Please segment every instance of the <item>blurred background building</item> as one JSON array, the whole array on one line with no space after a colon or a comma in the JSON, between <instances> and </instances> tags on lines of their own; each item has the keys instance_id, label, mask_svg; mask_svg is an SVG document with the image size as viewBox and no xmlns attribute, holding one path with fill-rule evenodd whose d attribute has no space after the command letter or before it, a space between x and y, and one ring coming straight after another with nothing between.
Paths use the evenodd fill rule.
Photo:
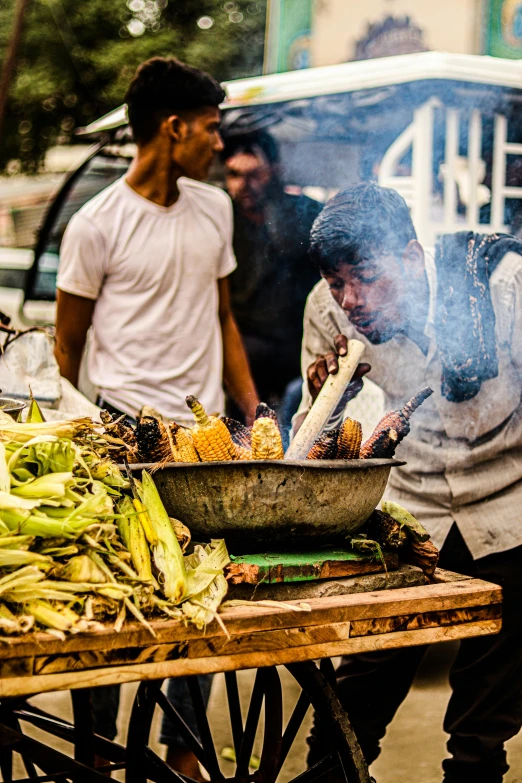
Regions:
<instances>
[{"instance_id":1,"label":"blurred background building","mask_svg":"<svg viewBox=\"0 0 522 783\"><path fill-rule=\"evenodd\" d=\"M474 54L487 54L500 57L522 58L522 2L515 0L441 0L434 2L428 0L336 0L269 0L265 57L265 72L269 73L371 58L429 50Z\"/></svg>"}]
</instances>

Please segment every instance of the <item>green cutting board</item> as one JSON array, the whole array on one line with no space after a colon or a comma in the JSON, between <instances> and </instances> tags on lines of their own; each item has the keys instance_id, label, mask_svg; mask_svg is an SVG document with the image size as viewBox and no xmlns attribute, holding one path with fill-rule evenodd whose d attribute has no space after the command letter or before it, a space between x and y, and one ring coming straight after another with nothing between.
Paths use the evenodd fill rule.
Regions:
<instances>
[{"instance_id":1,"label":"green cutting board","mask_svg":"<svg viewBox=\"0 0 522 783\"><path fill-rule=\"evenodd\" d=\"M231 584L247 583L251 584L297 582L352 576L368 573L375 573L398 568L398 558L396 553L383 552L384 560L372 554L363 554L340 548L327 548L317 551L255 554L249 555L231 556L231 563L227 569L227 578Z\"/></svg>"}]
</instances>

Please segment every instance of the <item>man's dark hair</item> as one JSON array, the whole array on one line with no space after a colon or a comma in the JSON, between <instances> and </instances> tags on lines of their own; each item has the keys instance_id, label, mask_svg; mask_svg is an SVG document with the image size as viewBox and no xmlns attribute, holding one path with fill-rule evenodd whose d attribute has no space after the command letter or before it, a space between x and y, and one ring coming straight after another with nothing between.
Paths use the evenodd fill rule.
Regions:
<instances>
[{"instance_id":1,"label":"man's dark hair","mask_svg":"<svg viewBox=\"0 0 522 783\"><path fill-rule=\"evenodd\" d=\"M127 105L129 122L135 141L139 143L147 143L155 136L162 121L169 115L200 110L207 107L218 107L226 97L226 93L218 82L208 74L185 64L174 58L164 58L156 57L146 61L139 66L125 96L125 101Z\"/></svg>"},{"instance_id":2,"label":"man's dark hair","mask_svg":"<svg viewBox=\"0 0 522 783\"><path fill-rule=\"evenodd\" d=\"M252 133L224 135L224 148L220 154L221 160L225 162L234 155L241 154L262 155L268 164L273 165L279 161L279 154L278 145L271 135L263 131L257 131Z\"/></svg>"},{"instance_id":3,"label":"man's dark hair","mask_svg":"<svg viewBox=\"0 0 522 783\"><path fill-rule=\"evenodd\" d=\"M393 189L381 187L373 182L365 182L353 187L343 189L328 202L313 224L311 232L310 257L322 271L335 270L342 263L354 265L383 254L401 254L408 242L417 238L407 205L403 198Z\"/></svg>"}]
</instances>

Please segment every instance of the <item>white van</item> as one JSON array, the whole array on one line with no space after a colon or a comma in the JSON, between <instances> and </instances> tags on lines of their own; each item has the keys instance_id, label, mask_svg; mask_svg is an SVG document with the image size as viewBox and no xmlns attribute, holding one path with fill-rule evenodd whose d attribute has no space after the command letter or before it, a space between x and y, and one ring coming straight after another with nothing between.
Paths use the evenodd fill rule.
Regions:
<instances>
[{"instance_id":1,"label":"white van","mask_svg":"<svg viewBox=\"0 0 522 783\"><path fill-rule=\"evenodd\" d=\"M426 52L238 80L225 84L229 99L223 107L223 122L226 133L239 133L261 128L273 135L280 148L281 176L286 187L324 201L340 187L375 176L382 185L396 188L408 202L421 243L432 247L438 235L461 229L489 231L517 231L522 223L522 62L488 57ZM122 106L81 131L96 140L84 162L70 173L48 211L41 228L32 263L16 269L16 261L0 268L0 308L10 310L16 299L23 320L52 320L61 239L70 217L85 202L125 173L133 154L127 126L126 109ZM219 167L212 177L220 182Z\"/></svg>"}]
</instances>

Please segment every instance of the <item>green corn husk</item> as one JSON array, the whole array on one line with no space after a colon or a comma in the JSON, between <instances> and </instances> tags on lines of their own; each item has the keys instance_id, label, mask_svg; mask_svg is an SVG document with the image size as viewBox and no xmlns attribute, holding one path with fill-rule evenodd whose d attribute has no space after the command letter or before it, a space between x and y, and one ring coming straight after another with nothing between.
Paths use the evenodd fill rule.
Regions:
<instances>
[{"instance_id":1,"label":"green corn husk","mask_svg":"<svg viewBox=\"0 0 522 783\"><path fill-rule=\"evenodd\" d=\"M404 508L398 504L391 501L383 501L381 505L383 512L388 514L394 518L402 526L406 527L407 530L415 540L422 543L429 540L430 534L414 516Z\"/></svg>"},{"instance_id":2,"label":"green corn husk","mask_svg":"<svg viewBox=\"0 0 522 783\"><path fill-rule=\"evenodd\" d=\"M52 562L50 558L35 552L24 550L18 550L7 548L0 548L0 568L13 567L17 567L21 565L28 565L34 563L44 563L49 564Z\"/></svg>"},{"instance_id":3,"label":"green corn husk","mask_svg":"<svg viewBox=\"0 0 522 783\"><path fill-rule=\"evenodd\" d=\"M71 421L65 421L22 424L23 423L14 423L8 424L0 421L0 439L6 441L15 441L19 443L25 443L39 436L54 436L58 438L63 438L72 439L80 434L89 432L94 430L95 426L94 422L89 418L85 417Z\"/></svg>"},{"instance_id":4,"label":"green corn husk","mask_svg":"<svg viewBox=\"0 0 522 783\"><path fill-rule=\"evenodd\" d=\"M34 625L34 617L31 615L14 615L5 604L0 603L0 630L4 633L16 635L27 633Z\"/></svg>"},{"instance_id":5,"label":"green corn husk","mask_svg":"<svg viewBox=\"0 0 522 783\"><path fill-rule=\"evenodd\" d=\"M131 554L133 564L140 578L150 582L153 578L152 573L150 552L149 547L142 524L137 514L133 514L129 519L130 535L130 542L128 548Z\"/></svg>"},{"instance_id":6,"label":"green corn husk","mask_svg":"<svg viewBox=\"0 0 522 783\"><path fill-rule=\"evenodd\" d=\"M45 419L39 406L35 398L31 395L31 400L26 419L26 423L44 423Z\"/></svg>"},{"instance_id":7,"label":"green corn husk","mask_svg":"<svg viewBox=\"0 0 522 783\"><path fill-rule=\"evenodd\" d=\"M215 576L214 579L205 590L192 596L182 604L181 608L188 619L195 624L198 629L202 630L214 619L219 619L217 613L219 607L228 590L228 583L222 573Z\"/></svg>"},{"instance_id":8,"label":"green corn husk","mask_svg":"<svg viewBox=\"0 0 522 783\"><path fill-rule=\"evenodd\" d=\"M185 562L187 566L187 589L186 596L187 598L205 591L215 578L218 575L223 573L223 569L230 563L230 559L224 539L211 540L211 544L206 547L195 547L195 553L185 558ZM195 559L199 560L195 565Z\"/></svg>"},{"instance_id":9,"label":"green corn husk","mask_svg":"<svg viewBox=\"0 0 522 783\"><path fill-rule=\"evenodd\" d=\"M32 515L27 511L23 512L11 510L0 510L0 517L10 531L45 538L62 538L75 539L81 535L84 531L92 522L92 518L82 518L74 520L56 520L48 517Z\"/></svg>"},{"instance_id":10,"label":"green corn husk","mask_svg":"<svg viewBox=\"0 0 522 783\"><path fill-rule=\"evenodd\" d=\"M68 562L62 574L64 579L71 582L84 583L86 582L99 584L107 582L106 576L92 558L87 555L79 555L71 558Z\"/></svg>"},{"instance_id":11,"label":"green corn husk","mask_svg":"<svg viewBox=\"0 0 522 783\"><path fill-rule=\"evenodd\" d=\"M180 603L185 597L187 590L187 580L183 555L171 523L157 490L153 480L147 472L143 470L141 488L141 499L147 511L151 524L158 539L158 544L152 547L155 564L162 576L163 580L162 588L165 595L175 603Z\"/></svg>"},{"instance_id":12,"label":"green corn husk","mask_svg":"<svg viewBox=\"0 0 522 783\"><path fill-rule=\"evenodd\" d=\"M8 466L5 447L4 443L0 442L0 491L6 493L10 493L11 479L10 474Z\"/></svg>"},{"instance_id":13,"label":"green corn husk","mask_svg":"<svg viewBox=\"0 0 522 783\"><path fill-rule=\"evenodd\" d=\"M79 551L78 546L74 544L61 546L49 546L45 543L40 549L41 554L49 555L51 557L59 557L59 558L77 555Z\"/></svg>"},{"instance_id":14,"label":"green corn husk","mask_svg":"<svg viewBox=\"0 0 522 783\"><path fill-rule=\"evenodd\" d=\"M0 536L0 548L13 549L22 549L27 550L35 543L35 536L21 535L13 535L5 534Z\"/></svg>"},{"instance_id":15,"label":"green corn husk","mask_svg":"<svg viewBox=\"0 0 522 783\"><path fill-rule=\"evenodd\" d=\"M223 574L223 568L230 560L224 540L212 540L211 544L204 547L200 545L196 546L193 553L185 558L189 571L189 586L194 587L200 584L200 592L192 593L182 605L182 609L187 618L201 630L214 619L220 620L217 614L217 610L227 592L228 584Z\"/></svg>"},{"instance_id":16,"label":"green corn husk","mask_svg":"<svg viewBox=\"0 0 522 783\"><path fill-rule=\"evenodd\" d=\"M54 608L52 605L44 601L36 600L27 604L27 610L35 619L40 624L59 631L69 631L75 624L70 617ZM75 619L79 619L77 615Z\"/></svg>"},{"instance_id":17,"label":"green corn husk","mask_svg":"<svg viewBox=\"0 0 522 783\"><path fill-rule=\"evenodd\" d=\"M21 585L34 584L45 579L45 573L36 566L30 565L19 569L15 572L7 574L0 578L0 593L10 589L14 586Z\"/></svg>"},{"instance_id":18,"label":"green corn husk","mask_svg":"<svg viewBox=\"0 0 522 783\"><path fill-rule=\"evenodd\" d=\"M27 469L30 474L31 478L38 477L51 473L72 472L78 455L77 447L70 439L58 439L53 436L35 438L32 443L20 446L9 461L11 473L18 479L23 480L19 473Z\"/></svg>"},{"instance_id":19,"label":"green corn husk","mask_svg":"<svg viewBox=\"0 0 522 783\"><path fill-rule=\"evenodd\" d=\"M130 526L129 521L130 517L136 514L133 504L128 496L124 496L118 504L117 508L119 515L116 520L116 523L118 531L125 547L130 551Z\"/></svg>"},{"instance_id":20,"label":"green corn husk","mask_svg":"<svg viewBox=\"0 0 522 783\"><path fill-rule=\"evenodd\" d=\"M13 496L29 499L61 499L65 497L67 488L75 484L72 472L65 472L63 473L51 473L34 479L20 486L12 488L11 493Z\"/></svg>"},{"instance_id":21,"label":"green corn husk","mask_svg":"<svg viewBox=\"0 0 522 783\"><path fill-rule=\"evenodd\" d=\"M41 505L43 501L33 498L23 498L4 492L0 491L0 512L4 510L18 510L31 511Z\"/></svg>"}]
</instances>

